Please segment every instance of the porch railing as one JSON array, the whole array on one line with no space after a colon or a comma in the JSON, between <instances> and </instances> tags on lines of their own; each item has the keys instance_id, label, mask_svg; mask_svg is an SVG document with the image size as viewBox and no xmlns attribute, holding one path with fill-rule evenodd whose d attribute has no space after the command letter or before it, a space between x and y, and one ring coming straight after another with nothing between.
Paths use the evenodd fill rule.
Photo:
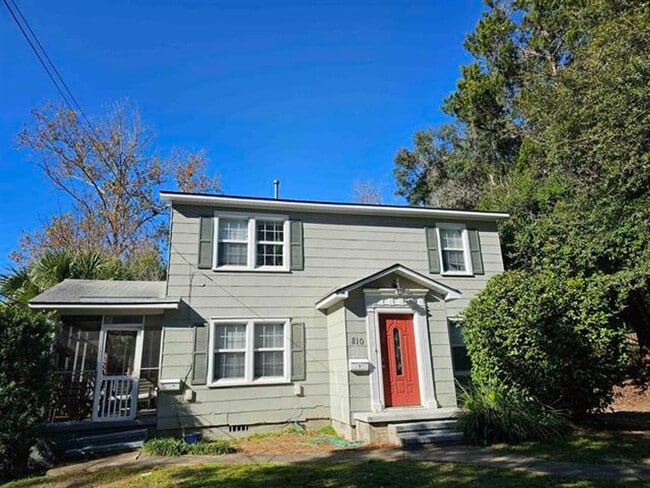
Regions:
<instances>
[{"instance_id":1,"label":"porch railing","mask_svg":"<svg viewBox=\"0 0 650 488\"><path fill-rule=\"evenodd\" d=\"M93 404L96 382L96 370L92 370L76 371L58 371L53 373L50 403L46 412L46 418L48 422L72 421L80 421L92 419Z\"/></svg>"},{"instance_id":2,"label":"porch railing","mask_svg":"<svg viewBox=\"0 0 650 488\"><path fill-rule=\"evenodd\" d=\"M93 420L93 412L97 412L95 420L107 419L118 420L128 420L135 417L155 415L157 403L158 368L149 368L142 371L142 376L139 380L126 376L109 376L103 378L96 406L95 401L97 374L96 370L76 371L53 371L50 402L46 410L46 422L50 423Z\"/></svg>"},{"instance_id":3,"label":"porch railing","mask_svg":"<svg viewBox=\"0 0 650 488\"><path fill-rule=\"evenodd\" d=\"M134 419L136 413L138 397L138 380L129 376L103 376L96 400L96 420L123 420Z\"/></svg>"}]
</instances>

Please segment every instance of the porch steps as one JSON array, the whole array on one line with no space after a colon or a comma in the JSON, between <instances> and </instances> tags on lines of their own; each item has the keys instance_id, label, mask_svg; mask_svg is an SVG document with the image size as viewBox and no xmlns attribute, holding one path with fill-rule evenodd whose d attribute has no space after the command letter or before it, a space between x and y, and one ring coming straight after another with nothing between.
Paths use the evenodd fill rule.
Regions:
<instances>
[{"instance_id":1,"label":"porch steps","mask_svg":"<svg viewBox=\"0 0 650 488\"><path fill-rule=\"evenodd\" d=\"M68 438L62 446L62 451L64 459L78 459L87 458L112 453L122 452L139 448L142 446L148 435L148 430L146 429L134 429L90 435L82 435Z\"/></svg>"},{"instance_id":2,"label":"porch steps","mask_svg":"<svg viewBox=\"0 0 650 488\"><path fill-rule=\"evenodd\" d=\"M415 448L427 445L449 445L460 444L463 438L463 434L455 430L456 420L440 420L391 424L388 425L388 436L391 443L407 448Z\"/></svg>"}]
</instances>

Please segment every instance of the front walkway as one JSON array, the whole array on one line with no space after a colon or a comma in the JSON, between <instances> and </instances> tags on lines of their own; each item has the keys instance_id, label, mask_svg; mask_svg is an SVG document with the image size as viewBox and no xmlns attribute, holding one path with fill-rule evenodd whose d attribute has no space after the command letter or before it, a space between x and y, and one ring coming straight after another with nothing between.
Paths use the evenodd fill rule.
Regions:
<instances>
[{"instance_id":1,"label":"front walkway","mask_svg":"<svg viewBox=\"0 0 650 488\"><path fill-rule=\"evenodd\" d=\"M634 464L625 465L611 464L590 464L546 461L513 454L504 454L489 448L456 446L425 448L417 451L393 449L350 449L318 454L246 455L237 453L220 456L184 456L172 458L143 455L133 452L116 455L100 459L72 464L51 469L47 474L54 477L82 471L93 472L112 467L129 468L144 468L187 465L214 464L245 464L274 463L279 464L335 462L389 461L406 460L472 464L494 468L511 469L560 478L577 479L604 479L624 481L650 481L650 466Z\"/></svg>"}]
</instances>

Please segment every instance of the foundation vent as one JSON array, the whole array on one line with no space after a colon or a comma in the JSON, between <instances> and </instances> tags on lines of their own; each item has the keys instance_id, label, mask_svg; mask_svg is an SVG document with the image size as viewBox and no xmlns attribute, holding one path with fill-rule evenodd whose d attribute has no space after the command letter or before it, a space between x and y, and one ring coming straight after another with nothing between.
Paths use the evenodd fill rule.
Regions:
<instances>
[{"instance_id":1,"label":"foundation vent","mask_svg":"<svg viewBox=\"0 0 650 488\"><path fill-rule=\"evenodd\" d=\"M247 425L229 425L228 428L229 428L229 432L246 432L249 430L249 426Z\"/></svg>"}]
</instances>

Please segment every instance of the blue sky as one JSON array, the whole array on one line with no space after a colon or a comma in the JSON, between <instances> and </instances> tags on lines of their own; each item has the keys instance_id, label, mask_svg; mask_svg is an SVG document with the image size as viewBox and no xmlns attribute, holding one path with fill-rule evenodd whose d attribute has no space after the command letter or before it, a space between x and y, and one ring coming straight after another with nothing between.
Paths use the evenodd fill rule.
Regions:
<instances>
[{"instance_id":1,"label":"blue sky","mask_svg":"<svg viewBox=\"0 0 650 488\"><path fill-rule=\"evenodd\" d=\"M483 9L481 0L375 1L232 1L172 0L58 1L16 0L86 113L99 115L108 104L126 97L137 103L144 119L157 135L157 145L163 153L174 147L190 150L206 149L212 170L221 174L224 194L271 196L273 178L281 179L281 197L354 202L354 181L371 180L381 185L386 203L405 203L394 195L393 156L400 147L410 145L414 131L446 120L440 109L443 98L454 89L462 65L470 60L461 43L473 28ZM66 209L70 201L49 184L27 154L15 150L15 135L30 119L29 110L58 95L7 13L0 4L0 241L0 268L4 265L22 230L36 229L49 215Z\"/></svg>"}]
</instances>

